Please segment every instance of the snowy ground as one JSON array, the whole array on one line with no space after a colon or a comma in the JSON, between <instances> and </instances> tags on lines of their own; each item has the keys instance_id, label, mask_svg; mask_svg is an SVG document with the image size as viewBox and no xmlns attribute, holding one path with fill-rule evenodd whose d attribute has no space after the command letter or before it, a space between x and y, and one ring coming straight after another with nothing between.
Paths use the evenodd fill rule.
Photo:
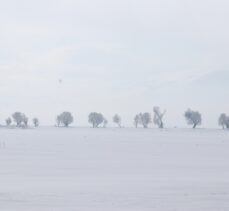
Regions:
<instances>
[{"instance_id":1,"label":"snowy ground","mask_svg":"<svg viewBox=\"0 0 229 211\"><path fill-rule=\"evenodd\" d=\"M81 128L40 128L27 130L7 129L0 129L0 210L9 211L146 211L229 211L229 131L215 130L189 130L173 129L167 130L145 129L103 129Z\"/></svg>"}]
</instances>

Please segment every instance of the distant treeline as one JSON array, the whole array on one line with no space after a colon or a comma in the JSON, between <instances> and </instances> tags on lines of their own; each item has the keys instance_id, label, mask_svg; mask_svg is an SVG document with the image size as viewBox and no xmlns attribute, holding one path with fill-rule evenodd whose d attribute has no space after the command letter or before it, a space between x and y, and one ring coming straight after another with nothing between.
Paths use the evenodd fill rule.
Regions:
<instances>
[{"instance_id":1,"label":"distant treeline","mask_svg":"<svg viewBox=\"0 0 229 211\"><path fill-rule=\"evenodd\" d=\"M153 107L153 116L148 112L136 114L133 119L133 123L136 128L140 126L147 128L149 124L153 122L159 128L164 128L164 121L163 119L166 113L166 111L161 112L160 107ZM12 113L12 117L9 117L5 120L7 128L11 126L13 122L16 124L16 127L27 128L29 120L27 116L23 113L19 112ZM92 126L94 128L102 127L106 128L108 124L108 120L100 113L95 112L91 112L88 116L88 121ZM187 109L184 114L187 124L192 125L192 128L196 129L195 128L202 123L202 118L201 114L197 111L193 111L192 109ZM74 122L74 118L71 112L65 111L56 117L56 127L67 127ZM218 123L224 130L225 128L229 129L229 116L223 113L219 116ZM112 120L118 127L122 128L122 120L120 115L115 114ZM39 120L36 116L32 121L34 127L39 127Z\"/></svg>"}]
</instances>

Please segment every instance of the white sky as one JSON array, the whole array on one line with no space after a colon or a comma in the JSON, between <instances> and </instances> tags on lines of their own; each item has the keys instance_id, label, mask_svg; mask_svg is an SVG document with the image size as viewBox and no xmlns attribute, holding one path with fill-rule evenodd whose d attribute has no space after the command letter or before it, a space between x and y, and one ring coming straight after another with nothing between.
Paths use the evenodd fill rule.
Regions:
<instances>
[{"instance_id":1,"label":"white sky","mask_svg":"<svg viewBox=\"0 0 229 211\"><path fill-rule=\"evenodd\" d=\"M42 124L54 124L55 116L65 110L71 111L76 118L75 125L87 125L87 116L90 111L102 112L111 121L111 117L116 113L120 114L126 126L132 125L134 115L138 112L152 112L153 106L158 105L167 110L165 121L166 127L180 127L187 126L183 117L184 110L190 107L201 112L203 116L203 127L217 127L217 118L221 112L229 113L229 26L229 1L223 0L195 0L191 1L183 0L108 0L77 0L41 0L37 1L31 0L2 0L0 6L0 94L1 98L0 111L0 122L17 110L24 112L30 117L38 116Z\"/></svg>"}]
</instances>

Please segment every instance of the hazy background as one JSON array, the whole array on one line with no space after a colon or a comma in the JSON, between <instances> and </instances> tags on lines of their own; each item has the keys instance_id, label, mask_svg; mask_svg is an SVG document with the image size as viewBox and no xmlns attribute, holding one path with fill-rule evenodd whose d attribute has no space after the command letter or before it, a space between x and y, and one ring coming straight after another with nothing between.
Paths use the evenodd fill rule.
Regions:
<instances>
[{"instance_id":1,"label":"hazy background","mask_svg":"<svg viewBox=\"0 0 229 211\"><path fill-rule=\"evenodd\" d=\"M17 110L24 112L31 118L35 116L39 117L42 124L54 124L55 116L65 110L71 111L76 118L74 125L87 125L87 116L89 112L94 111L102 112L111 123L112 114L119 113L123 120L124 125L128 126L132 125L133 117L137 112L144 111L152 112L153 106L157 105L167 110L165 121L165 127L182 127L187 126L183 117L184 110L190 107L201 112L203 116L203 127L217 127L217 120L220 113L225 112L229 114L229 35L229 0L195 0L191 1L181 0L172 1L168 0L108 0L77 0L41 0L37 1L27 0L8 0L1 1L0 8L0 109L0 122Z\"/></svg>"}]
</instances>

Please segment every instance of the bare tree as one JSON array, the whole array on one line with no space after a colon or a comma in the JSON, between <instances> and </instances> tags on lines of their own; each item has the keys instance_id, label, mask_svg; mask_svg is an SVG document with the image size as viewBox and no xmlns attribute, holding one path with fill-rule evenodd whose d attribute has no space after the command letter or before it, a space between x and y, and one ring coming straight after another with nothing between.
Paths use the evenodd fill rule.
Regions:
<instances>
[{"instance_id":1,"label":"bare tree","mask_svg":"<svg viewBox=\"0 0 229 211\"><path fill-rule=\"evenodd\" d=\"M19 126L20 128L22 121L23 123L24 114L23 114L20 112L16 112L12 114L12 117L15 122L18 128Z\"/></svg>"},{"instance_id":2,"label":"bare tree","mask_svg":"<svg viewBox=\"0 0 229 211\"><path fill-rule=\"evenodd\" d=\"M93 128L97 128L100 124L104 122L104 118L102 114L101 113L91 112L88 117L88 122L92 124Z\"/></svg>"},{"instance_id":3,"label":"bare tree","mask_svg":"<svg viewBox=\"0 0 229 211\"><path fill-rule=\"evenodd\" d=\"M121 129L121 117L117 114L115 114L113 118L113 122L116 123Z\"/></svg>"},{"instance_id":4,"label":"bare tree","mask_svg":"<svg viewBox=\"0 0 229 211\"><path fill-rule=\"evenodd\" d=\"M190 109L188 109L185 113L184 115L188 124L193 125L194 130L195 129L197 125L201 125L202 121L202 119L201 115L198 111L194 111Z\"/></svg>"},{"instance_id":5,"label":"bare tree","mask_svg":"<svg viewBox=\"0 0 229 211\"><path fill-rule=\"evenodd\" d=\"M164 128L163 118L166 112L165 110L162 114L159 107L155 107L153 108L154 116L153 121L156 126L157 124L159 128Z\"/></svg>"},{"instance_id":6,"label":"bare tree","mask_svg":"<svg viewBox=\"0 0 229 211\"><path fill-rule=\"evenodd\" d=\"M7 126L11 126L10 125L12 122L11 118L9 116L5 121Z\"/></svg>"},{"instance_id":7,"label":"bare tree","mask_svg":"<svg viewBox=\"0 0 229 211\"><path fill-rule=\"evenodd\" d=\"M151 114L147 112L142 114L141 112L139 115L140 119L140 123L142 124L144 128L148 128L148 124L152 123L151 122Z\"/></svg>"},{"instance_id":8,"label":"bare tree","mask_svg":"<svg viewBox=\"0 0 229 211\"><path fill-rule=\"evenodd\" d=\"M223 113L224 114L221 114L218 120L218 124L221 126L222 126L223 129L226 128L228 129L229 127L229 116L227 116L227 115Z\"/></svg>"},{"instance_id":9,"label":"bare tree","mask_svg":"<svg viewBox=\"0 0 229 211\"><path fill-rule=\"evenodd\" d=\"M57 123L58 127L62 124L66 127L68 127L74 120L74 119L71 113L67 111L64 112L57 116Z\"/></svg>"},{"instance_id":10,"label":"bare tree","mask_svg":"<svg viewBox=\"0 0 229 211\"><path fill-rule=\"evenodd\" d=\"M138 126L141 122L141 118L139 114L136 114L134 118L134 125L137 129L138 127Z\"/></svg>"},{"instance_id":11,"label":"bare tree","mask_svg":"<svg viewBox=\"0 0 229 211\"><path fill-rule=\"evenodd\" d=\"M34 127L38 127L39 125L39 119L37 118L33 118L33 121Z\"/></svg>"}]
</instances>

